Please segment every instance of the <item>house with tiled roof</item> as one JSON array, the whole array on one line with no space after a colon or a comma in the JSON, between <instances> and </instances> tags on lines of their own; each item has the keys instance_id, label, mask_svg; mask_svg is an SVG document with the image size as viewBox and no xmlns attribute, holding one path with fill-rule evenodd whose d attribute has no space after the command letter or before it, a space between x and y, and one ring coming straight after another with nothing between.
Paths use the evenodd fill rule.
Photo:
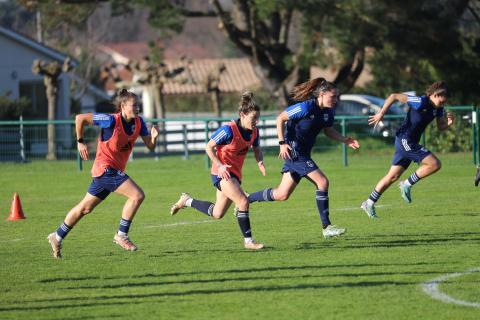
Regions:
<instances>
[{"instance_id":1,"label":"house with tiled roof","mask_svg":"<svg viewBox=\"0 0 480 320\"><path fill-rule=\"evenodd\" d=\"M165 58L162 62L167 70L172 71L182 68L185 70L174 79L167 79L163 86L162 94L166 96L172 96L199 95L207 93L206 83L210 74L222 64L225 69L221 74L218 88L220 93L227 94L240 93L246 90L255 90L261 86L261 80L256 74L253 65L248 58L191 58L190 56L174 55L170 52L171 48L165 48L164 55L167 57L176 56L173 58ZM147 45L138 43L121 43L116 45L106 44L97 47L102 52L109 55L114 66L115 72L117 79L107 78L104 83L104 90L112 94L118 89L118 82L122 83L138 93L142 95L145 117L150 117L151 111L151 101L149 102L150 97L146 96L147 92L143 91L143 87L135 82L135 74L124 66L130 61L139 60L148 55L149 50Z\"/></svg>"}]
</instances>

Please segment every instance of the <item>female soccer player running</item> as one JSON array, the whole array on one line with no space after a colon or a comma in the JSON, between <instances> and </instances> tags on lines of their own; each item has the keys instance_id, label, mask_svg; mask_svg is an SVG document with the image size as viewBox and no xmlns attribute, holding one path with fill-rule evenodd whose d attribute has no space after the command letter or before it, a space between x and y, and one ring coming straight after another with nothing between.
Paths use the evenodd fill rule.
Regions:
<instances>
[{"instance_id":1,"label":"female soccer player running","mask_svg":"<svg viewBox=\"0 0 480 320\"><path fill-rule=\"evenodd\" d=\"M179 200L171 207L171 214L175 215L181 208L191 207L215 219L221 219L225 214L233 201L237 207L236 216L242 233L244 237L244 245L246 249L257 250L262 249L264 245L255 241L252 236L249 215L249 203L245 194L241 187L242 171L243 163L249 148L252 147L260 171L265 176L266 172L263 162L263 155L259 146L259 133L256 127L260 113L259 107L255 102L253 94L245 91L241 98L239 109L240 118L226 125L221 126L212 136L206 147L206 152L212 162L211 175L212 183L217 189L215 203L194 199L187 193L182 193Z\"/></svg>"},{"instance_id":2,"label":"female soccer player running","mask_svg":"<svg viewBox=\"0 0 480 320\"><path fill-rule=\"evenodd\" d=\"M361 207L367 214L371 218L378 218L375 209L375 204L379 199L384 191L400 177L407 169L412 161L421 165L408 179L401 181L399 185L402 198L408 203L412 202L411 195L411 187L420 180L438 171L441 167L441 162L436 156L419 143L420 138L428 124L437 118L437 125L440 130L445 130L453 124L454 118L450 112L445 118L444 114L444 110L443 106L447 100L447 89L444 81L437 81L428 87L424 96L409 96L405 94L395 93L391 94L386 100L381 110L377 114L370 117L368 121L370 125L376 126L383 118L389 107L397 100L408 105L409 109L401 127L396 131L395 146L395 151L391 166L388 172L377 184L367 200L362 203Z\"/></svg>"},{"instance_id":3,"label":"female soccer player running","mask_svg":"<svg viewBox=\"0 0 480 320\"><path fill-rule=\"evenodd\" d=\"M292 94L293 99L300 102L288 107L278 116L276 121L280 150L279 157L285 160L284 165L281 171L283 176L279 186L275 188L270 188L250 194L248 198L249 202L262 201L283 201L287 200L303 177L313 183L316 189L315 194L316 202L323 228L323 235L326 238L342 235L347 230L332 225L329 216L329 199L328 195L329 181L325 174L321 171L311 157L311 151L315 143L317 135L322 131L331 139L344 143L354 149L360 148L358 141L350 137L344 137L333 128L334 116L334 107L338 98L338 92L334 84L322 78L317 78L294 87Z\"/></svg>"},{"instance_id":4,"label":"female soccer player running","mask_svg":"<svg viewBox=\"0 0 480 320\"><path fill-rule=\"evenodd\" d=\"M101 126L101 132L98 143L96 156L92 169L93 180L89 187L86 195L76 206L69 211L64 221L55 232L48 235L48 240L51 245L54 258L61 258L62 241L81 218L92 211L99 204L112 192L122 195L128 198L123 208L120 224L118 231L112 240L126 250L133 251L138 248L130 241L128 234L131 223L145 196L142 190L124 171L128 160L138 136L141 136L146 146L151 150L155 148L158 132L156 128L152 127L150 135L142 118L138 116L139 110L139 100L135 94L124 89L118 94L117 113L113 114L95 114L89 113L77 115L75 123L78 150L83 160L88 160L88 150L83 138L85 124Z\"/></svg>"}]
</instances>

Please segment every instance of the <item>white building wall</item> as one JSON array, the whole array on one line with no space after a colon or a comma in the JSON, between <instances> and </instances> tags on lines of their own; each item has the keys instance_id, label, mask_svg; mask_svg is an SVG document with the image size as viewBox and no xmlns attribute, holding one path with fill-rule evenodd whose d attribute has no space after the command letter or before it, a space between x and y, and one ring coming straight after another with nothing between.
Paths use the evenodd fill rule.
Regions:
<instances>
[{"instance_id":1,"label":"white building wall","mask_svg":"<svg viewBox=\"0 0 480 320\"><path fill-rule=\"evenodd\" d=\"M33 74L31 68L34 60L38 59L46 61L52 61L51 58L40 52L0 34L0 95L11 92L10 99L19 99L19 83L22 81L43 81L43 76L39 75ZM60 119L68 118L70 113L70 100L68 75L61 74L60 79L60 86L57 113L57 117Z\"/></svg>"}]
</instances>

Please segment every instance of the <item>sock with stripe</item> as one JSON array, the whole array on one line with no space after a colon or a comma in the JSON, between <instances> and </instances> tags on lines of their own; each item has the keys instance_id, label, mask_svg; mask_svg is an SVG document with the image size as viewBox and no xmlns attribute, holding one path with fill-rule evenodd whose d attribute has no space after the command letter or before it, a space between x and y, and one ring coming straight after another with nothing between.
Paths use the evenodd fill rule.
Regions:
<instances>
[{"instance_id":1,"label":"sock with stripe","mask_svg":"<svg viewBox=\"0 0 480 320\"><path fill-rule=\"evenodd\" d=\"M249 195L248 198L249 203L256 202L271 201L275 201L275 199L273 197L273 190L272 188L268 188L260 191L255 192Z\"/></svg>"},{"instance_id":2,"label":"sock with stripe","mask_svg":"<svg viewBox=\"0 0 480 320\"><path fill-rule=\"evenodd\" d=\"M240 211L240 209L237 213L237 220L242 233L245 239L246 238L251 238L252 236L250 223L249 216L249 211Z\"/></svg>"},{"instance_id":3,"label":"sock with stripe","mask_svg":"<svg viewBox=\"0 0 480 320\"><path fill-rule=\"evenodd\" d=\"M190 206L203 213L209 216L212 216L213 212L214 204L210 202L206 201L192 199Z\"/></svg>"},{"instance_id":4,"label":"sock with stripe","mask_svg":"<svg viewBox=\"0 0 480 320\"><path fill-rule=\"evenodd\" d=\"M328 191L316 190L316 202L323 228L325 228L332 223L330 221L329 218L329 204Z\"/></svg>"},{"instance_id":5,"label":"sock with stripe","mask_svg":"<svg viewBox=\"0 0 480 320\"><path fill-rule=\"evenodd\" d=\"M367 200L367 201L369 204L373 204L377 202L381 196L382 194L374 189Z\"/></svg>"},{"instance_id":6,"label":"sock with stripe","mask_svg":"<svg viewBox=\"0 0 480 320\"><path fill-rule=\"evenodd\" d=\"M406 184L412 186L416 183L421 179L416 173L415 171L410 177L406 180L405 181Z\"/></svg>"},{"instance_id":7,"label":"sock with stripe","mask_svg":"<svg viewBox=\"0 0 480 320\"><path fill-rule=\"evenodd\" d=\"M56 232L56 237L57 241L61 242L68 234L71 230L73 228L69 226L64 222L59 226Z\"/></svg>"},{"instance_id":8,"label":"sock with stripe","mask_svg":"<svg viewBox=\"0 0 480 320\"><path fill-rule=\"evenodd\" d=\"M130 226L131 226L132 221L121 218L118 231L117 230L117 234L122 235L120 236L125 236L128 234Z\"/></svg>"}]
</instances>

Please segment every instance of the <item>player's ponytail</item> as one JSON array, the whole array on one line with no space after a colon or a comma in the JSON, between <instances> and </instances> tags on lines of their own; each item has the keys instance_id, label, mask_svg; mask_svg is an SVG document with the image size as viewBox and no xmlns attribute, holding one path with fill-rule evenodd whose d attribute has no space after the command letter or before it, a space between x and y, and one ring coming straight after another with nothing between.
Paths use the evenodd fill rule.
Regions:
<instances>
[{"instance_id":1,"label":"player's ponytail","mask_svg":"<svg viewBox=\"0 0 480 320\"><path fill-rule=\"evenodd\" d=\"M117 94L116 98L116 102L115 104L116 108L115 112L117 112L117 113L121 111L121 105L127 102L128 100L133 99L135 100L139 98L138 97L135 93L131 92L126 89L121 89Z\"/></svg>"},{"instance_id":2,"label":"player's ponytail","mask_svg":"<svg viewBox=\"0 0 480 320\"><path fill-rule=\"evenodd\" d=\"M445 81L441 80L432 84L427 88L425 92L427 96L430 96L435 94L444 95L446 96L447 94L447 87Z\"/></svg>"},{"instance_id":3,"label":"player's ponytail","mask_svg":"<svg viewBox=\"0 0 480 320\"><path fill-rule=\"evenodd\" d=\"M259 112L260 110L259 106L256 103L255 98L252 92L248 91L246 91L242 94L238 109L239 113L247 114L251 112L251 111L255 111Z\"/></svg>"},{"instance_id":4,"label":"player's ponytail","mask_svg":"<svg viewBox=\"0 0 480 320\"><path fill-rule=\"evenodd\" d=\"M335 89L336 87L334 84L321 77L319 77L300 84L294 87L291 93L292 100L299 102L318 97L321 92L326 92Z\"/></svg>"}]
</instances>

